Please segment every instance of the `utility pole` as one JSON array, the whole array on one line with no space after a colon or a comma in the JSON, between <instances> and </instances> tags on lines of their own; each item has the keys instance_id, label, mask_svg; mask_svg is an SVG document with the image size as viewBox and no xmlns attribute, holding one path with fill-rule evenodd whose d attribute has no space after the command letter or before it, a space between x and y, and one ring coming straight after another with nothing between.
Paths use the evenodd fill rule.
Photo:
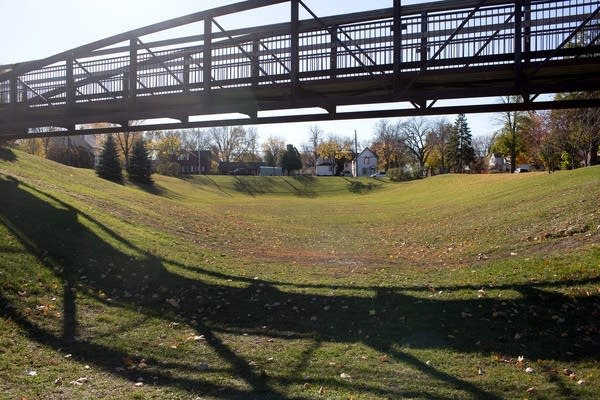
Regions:
<instances>
[{"instance_id":1,"label":"utility pole","mask_svg":"<svg viewBox=\"0 0 600 400\"><path fill-rule=\"evenodd\" d=\"M198 175L201 175L202 173L201 153L201 131L198 127L197 130L197 137L198 157Z\"/></svg>"},{"instance_id":2,"label":"utility pole","mask_svg":"<svg viewBox=\"0 0 600 400\"><path fill-rule=\"evenodd\" d=\"M354 177L358 177L358 162L357 158L358 154L358 146L357 135L357 131L355 130L354 144L355 146L355 152L351 167L352 171L351 172Z\"/></svg>"}]
</instances>

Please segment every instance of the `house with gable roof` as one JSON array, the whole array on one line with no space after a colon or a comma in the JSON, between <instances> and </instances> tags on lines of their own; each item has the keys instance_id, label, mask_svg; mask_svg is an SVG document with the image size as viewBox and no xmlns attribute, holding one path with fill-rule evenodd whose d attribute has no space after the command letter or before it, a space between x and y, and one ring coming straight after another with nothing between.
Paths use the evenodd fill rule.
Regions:
<instances>
[{"instance_id":1,"label":"house with gable roof","mask_svg":"<svg viewBox=\"0 0 600 400\"><path fill-rule=\"evenodd\" d=\"M378 156L367 147L361 152L352 160L351 167L352 176L356 177L363 176L369 176L378 172Z\"/></svg>"}]
</instances>

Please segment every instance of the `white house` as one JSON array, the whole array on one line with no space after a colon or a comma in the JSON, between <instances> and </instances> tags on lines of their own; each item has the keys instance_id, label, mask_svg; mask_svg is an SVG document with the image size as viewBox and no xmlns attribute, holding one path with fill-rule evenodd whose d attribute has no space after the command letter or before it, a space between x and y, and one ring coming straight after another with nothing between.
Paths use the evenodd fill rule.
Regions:
<instances>
[{"instance_id":1,"label":"white house","mask_svg":"<svg viewBox=\"0 0 600 400\"><path fill-rule=\"evenodd\" d=\"M488 167L490 171L505 172L509 170L510 166L510 164L505 158L502 154L496 153L494 153L490 155L488 166Z\"/></svg>"},{"instance_id":2,"label":"white house","mask_svg":"<svg viewBox=\"0 0 600 400\"><path fill-rule=\"evenodd\" d=\"M369 148L365 148L362 152L357 155L352 162L352 174L354 177L363 176L369 176L377 172L378 168L378 158Z\"/></svg>"},{"instance_id":3,"label":"white house","mask_svg":"<svg viewBox=\"0 0 600 400\"><path fill-rule=\"evenodd\" d=\"M335 175L335 166L331 161L320 159L318 159L316 164L315 173L318 176L331 176Z\"/></svg>"}]
</instances>

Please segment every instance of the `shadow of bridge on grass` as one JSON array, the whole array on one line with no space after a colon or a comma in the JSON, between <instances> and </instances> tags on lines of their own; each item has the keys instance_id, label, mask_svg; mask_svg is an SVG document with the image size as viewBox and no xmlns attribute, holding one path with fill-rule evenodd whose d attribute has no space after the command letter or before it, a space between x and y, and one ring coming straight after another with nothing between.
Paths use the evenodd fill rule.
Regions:
<instances>
[{"instance_id":1,"label":"shadow of bridge on grass","mask_svg":"<svg viewBox=\"0 0 600 400\"><path fill-rule=\"evenodd\" d=\"M141 377L154 385L225 399L285 399L315 397L317 392L291 396L288 392L305 384L360 396L446 400L458 397L476 399L501 399L502 387L487 387L444 371L420 359L406 349L441 349L489 356L495 353L515 356L525 353L529 359L564 360L599 359L600 349L590 338L597 337L600 300L598 294L567 297L554 290L560 283L509 286L522 296L509 300L484 297L440 299L426 296L430 288L332 287L330 295L293 283L263 281L227 275L205 269L198 265L186 265L151 254L84 212L23 182L0 175L0 220L43 267L49 269L63 286L62 321L58 322L25 310L39 298L22 299L15 281L0 288L0 314L18 324L32 340L58 350L67 348L73 358L133 381ZM190 326L203 340L204 351L213 355L215 361L198 371L203 359L202 353L165 348L138 338L127 346L117 345L119 333L110 330L100 336L89 333L90 320L81 325L77 312L88 298L148 318ZM366 371L350 380L339 379L339 373L328 376L304 377L316 352L330 343L364 344L423 380L422 384L411 382L378 382L377 371ZM294 366L288 369L256 364L234 341L244 340L245 334L282 343L282 348L270 350L276 355L301 340L309 344L296 359L286 362ZM144 359L151 368L131 370L119 367L126 358ZM233 377L234 383L225 383L213 377L215 373ZM35 265L19 265L21 269L35 277ZM572 284L598 283L598 278ZM133 354L124 348L144 349Z\"/></svg>"},{"instance_id":2,"label":"shadow of bridge on grass","mask_svg":"<svg viewBox=\"0 0 600 400\"><path fill-rule=\"evenodd\" d=\"M13 151L11 149L5 148L0 146L0 160L6 161L13 162L17 160L17 158Z\"/></svg>"}]
</instances>

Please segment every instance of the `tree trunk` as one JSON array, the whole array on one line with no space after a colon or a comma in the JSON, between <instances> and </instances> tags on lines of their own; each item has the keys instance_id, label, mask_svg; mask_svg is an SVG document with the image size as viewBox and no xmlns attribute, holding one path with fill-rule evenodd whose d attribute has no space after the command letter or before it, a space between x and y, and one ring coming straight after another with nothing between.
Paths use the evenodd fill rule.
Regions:
<instances>
[{"instance_id":1,"label":"tree trunk","mask_svg":"<svg viewBox=\"0 0 600 400\"><path fill-rule=\"evenodd\" d=\"M593 139L591 146L591 150L589 160L589 164L590 166L599 165L598 154L599 149L600 145L600 139L595 139L594 141Z\"/></svg>"}]
</instances>

